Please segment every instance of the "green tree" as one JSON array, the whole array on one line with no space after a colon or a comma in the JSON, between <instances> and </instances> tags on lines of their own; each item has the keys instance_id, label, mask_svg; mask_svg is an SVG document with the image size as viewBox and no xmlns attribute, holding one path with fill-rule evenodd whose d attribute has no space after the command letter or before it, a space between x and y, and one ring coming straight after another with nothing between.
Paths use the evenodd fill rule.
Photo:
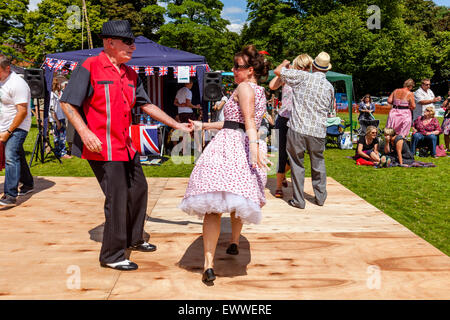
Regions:
<instances>
[{"instance_id":1,"label":"green tree","mask_svg":"<svg viewBox=\"0 0 450 320\"><path fill-rule=\"evenodd\" d=\"M23 56L22 52L25 41L25 36L23 28L26 13L29 2L28 0L3 1L0 2L0 49L5 52L11 54L21 57Z\"/></svg>"},{"instance_id":2,"label":"green tree","mask_svg":"<svg viewBox=\"0 0 450 320\"><path fill-rule=\"evenodd\" d=\"M186 51L205 56L212 69L216 69L231 70L232 58L236 50L236 44L239 36L236 33L228 31L226 27L230 22L220 17L223 7L223 3L218 0L164 0L167 4L167 16L172 20L159 28L160 44Z\"/></svg>"},{"instance_id":3,"label":"green tree","mask_svg":"<svg viewBox=\"0 0 450 320\"><path fill-rule=\"evenodd\" d=\"M91 0L92 5L97 5L101 7L101 17L106 18L109 20L128 20L132 26L133 33L137 36L142 35L152 40L157 41L159 37L155 34L164 23L165 8L157 4L157 0Z\"/></svg>"},{"instance_id":4,"label":"green tree","mask_svg":"<svg viewBox=\"0 0 450 320\"><path fill-rule=\"evenodd\" d=\"M45 55L49 53L69 51L81 49L82 40L81 31L81 20L76 16L76 12L69 10L71 5L82 7L81 0L43 0L38 6L37 10L28 12L26 16L24 29L26 36L26 53L28 57L37 61L42 61ZM95 46L101 45L101 42L97 35L100 33L103 22L107 21L107 18L101 18L99 5L93 5L88 1L86 1L89 22L92 35ZM83 40L87 43L86 36L86 26Z\"/></svg>"},{"instance_id":5,"label":"green tree","mask_svg":"<svg viewBox=\"0 0 450 320\"><path fill-rule=\"evenodd\" d=\"M284 57L289 57L295 55L291 48L285 46L289 42L295 42L296 35L293 31L300 25L300 14L292 5L279 0L248 0L247 4L248 16L248 22L244 27L241 33L241 45L254 44L258 50L265 50L269 52L272 63L278 63L282 61Z\"/></svg>"},{"instance_id":6,"label":"green tree","mask_svg":"<svg viewBox=\"0 0 450 320\"><path fill-rule=\"evenodd\" d=\"M322 1L304 0L248 0L249 17L247 26L243 29L242 36L245 42L265 46L272 55L276 64L286 58L291 60L300 53L307 53L314 57L323 50L330 54L334 71L353 75L357 97L369 91L373 94L391 90L401 85L408 78L419 80L424 77L431 77L435 72L433 65L436 41L428 37L425 31L405 18L412 15L407 2L420 0L401 0L397 1L387 0L326 0ZM380 8L381 20L381 28L370 30L367 25L368 18L374 13L368 9L370 5L376 5ZM441 47L441 61L445 60L447 51ZM442 11L440 23L442 25L446 15ZM446 36L441 33L441 38L445 40ZM434 6L430 6L433 13Z\"/></svg>"},{"instance_id":7,"label":"green tree","mask_svg":"<svg viewBox=\"0 0 450 320\"><path fill-rule=\"evenodd\" d=\"M433 85L433 90L442 95L446 94L448 85L446 81L450 75L449 37L450 31L450 11L447 7L437 6L431 1L415 0L405 0L405 22L416 30L420 30L426 38L432 42L433 46L432 50L433 58L431 62L431 67L433 71L432 83L436 83L439 85ZM424 78L425 76L420 77Z\"/></svg>"}]
</instances>

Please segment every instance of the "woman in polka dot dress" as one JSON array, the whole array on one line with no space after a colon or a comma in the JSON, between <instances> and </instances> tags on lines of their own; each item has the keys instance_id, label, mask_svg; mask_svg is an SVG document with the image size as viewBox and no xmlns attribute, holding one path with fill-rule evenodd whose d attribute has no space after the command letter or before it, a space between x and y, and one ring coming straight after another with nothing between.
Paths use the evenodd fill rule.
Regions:
<instances>
[{"instance_id":1,"label":"woman in polka dot dress","mask_svg":"<svg viewBox=\"0 0 450 320\"><path fill-rule=\"evenodd\" d=\"M261 220L261 207L266 203L264 189L267 179L267 163L271 163L266 158L267 146L262 140L258 140L257 132L266 109L266 101L264 89L256 84L260 77L268 74L269 65L262 55L257 52L255 47L251 45L245 48L239 53L235 55L233 71L235 82L239 85L224 107L225 122L204 123L192 121L196 129L201 128L205 130L216 129L220 130L204 150L191 174L185 195L179 207L185 212L192 215L196 215L203 218L203 239L205 259L203 281L208 282L214 281L213 261L216 247L220 232L221 213L230 213L232 229L231 243L227 250L228 254L238 255L239 236L244 222L258 224Z\"/></svg>"}]
</instances>

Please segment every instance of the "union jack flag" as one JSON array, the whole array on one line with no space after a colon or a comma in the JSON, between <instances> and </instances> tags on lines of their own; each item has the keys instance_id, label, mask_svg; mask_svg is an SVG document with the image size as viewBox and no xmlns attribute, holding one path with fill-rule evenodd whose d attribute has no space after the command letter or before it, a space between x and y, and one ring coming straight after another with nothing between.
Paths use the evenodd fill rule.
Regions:
<instances>
[{"instance_id":1,"label":"union jack flag","mask_svg":"<svg viewBox=\"0 0 450 320\"><path fill-rule=\"evenodd\" d=\"M177 78L178 76L178 67L176 66L172 68L174 69L173 70L174 78Z\"/></svg>"},{"instance_id":2,"label":"union jack flag","mask_svg":"<svg viewBox=\"0 0 450 320\"><path fill-rule=\"evenodd\" d=\"M139 73L139 67L137 66L131 66L132 69L137 73Z\"/></svg>"},{"instance_id":3,"label":"union jack flag","mask_svg":"<svg viewBox=\"0 0 450 320\"><path fill-rule=\"evenodd\" d=\"M196 74L196 66L190 66L190 72L189 70L190 74L190 77L194 77Z\"/></svg>"},{"instance_id":4,"label":"union jack flag","mask_svg":"<svg viewBox=\"0 0 450 320\"><path fill-rule=\"evenodd\" d=\"M72 71L77 67L78 63L79 62L72 62L70 65L69 69Z\"/></svg>"},{"instance_id":5,"label":"union jack flag","mask_svg":"<svg viewBox=\"0 0 450 320\"><path fill-rule=\"evenodd\" d=\"M135 148L142 156L149 155L153 154L158 155L160 154L158 143L158 125L132 125L130 128L130 136L132 140L132 143Z\"/></svg>"},{"instance_id":6,"label":"union jack flag","mask_svg":"<svg viewBox=\"0 0 450 320\"><path fill-rule=\"evenodd\" d=\"M149 66L145 67L145 75L149 76L150 75L154 75L154 68Z\"/></svg>"},{"instance_id":7,"label":"union jack flag","mask_svg":"<svg viewBox=\"0 0 450 320\"><path fill-rule=\"evenodd\" d=\"M67 61L65 60L58 60L56 64L54 65L54 69L57 70L59 70L63 68Z\"/></svg>"},{"instance_id":8,"label":"union jack flag","mask_svg":"<svg viewBox=\"0 0 450 320\"><path fill-rule=\"evenodd\" d=\"M211 70L208 64L206 64L206 68L205 66L206 72L210 72Z\"/></svg>"},{"instance_id":9,"label":"union jack flag","mask_svg":"<svg viewBox=\"0 0 450 320\"><path fill-rule=\"evenodd\" d=\"M160 66L159 69L159 76L163 76L168 74L168 67L162 66Z\"/></svg>"},{"instance_id":10,"label":"union jack flag","mask_svg":"<svg viewBox=\"0 0 450 320\"><path fill-rule=\"evenodd\" d=\"M51 69L53 68L53 59L49 58L46 58L45 63L46 66Z\"/></svg>"}]
</instances>

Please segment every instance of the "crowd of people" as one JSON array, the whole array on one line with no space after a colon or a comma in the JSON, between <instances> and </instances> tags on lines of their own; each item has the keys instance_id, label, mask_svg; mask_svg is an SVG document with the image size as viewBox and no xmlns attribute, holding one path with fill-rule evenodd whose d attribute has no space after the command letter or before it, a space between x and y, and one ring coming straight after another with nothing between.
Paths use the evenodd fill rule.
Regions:
<instances>
[{"instance_id":1,"label":"crowd of people","mask_svg":"<svg viewBox=\"0 0 450 320\"><path fill-rule=\"evenodd\" d=\"M408 166L414 163L420 163L415 161L415 156L425 156L438 157L437 150L441 148L439 144L439 135L444 133L445 148L440 156L445 156L445 152L449 150L449 137L450 127L449 112L450 90L449 97L442 103L442 108L445 112L442 126L435 116L436 110L434 103L442 101L441 97L436 97L430 87L430 79L423 79L419 88L413 92L415 83L411 78L404 82L403 87L394 90L388 98L388 103L392 105L384 131L383 140L379 141L376 127L368 127L364 136L359 137L354 158L361 165L373 165L377 167L402 166ZM374 119L373 114L375 107L368 93L361 100L359 107L360 114L358 120ZM380 147L382 142L384 147Z\"/></svg>"},{"instance_id":2,"label":"crowd of people","mask_svg":"<svg viewBox=\"0 0 450 320\"><path fill-rule=\"evenodd\" d=\"M326 78L326 72L332 68L330 55L323 51L313 59L308 54L301 54L292 61L285 60L273 70L276 76L269 85L272 90L282 89L281 107L275 119L268 113L266 91L259 83L269 72L269 61L252 45L247 46L234 56L232 71L237 88L228 96L224 90L222 99L213 107L214 122L202 122L194 114L194 109L200 109L200 105L192 105L192 82L186 84L177 92L174 102L178 109L177 119L172 118L151 102L139 77L133 69L125 64L130 60L135 49L134 36L128 21L108 21L103 24L101 35L104 49L98 56L89 57L76 68L65 88L58 83L54 84L51 105L56 151L60 157L66 157L66 119L76 131L71 153L87 160L105 196L104 210L105 220L103 237L99 260L101 266L118 270L136 270L139 265L127 259L126 249L152 252L158 248L143 239L143 230L147 207L148 188L138 155L132 144L128 129L132 123L131 108L138 107L154 119L188 134L196 130L218 130L199 158L191 174L185 194L179 206L187 214L199 216L203 219L204 265L202 280L211 284L216 278L214 271L214 257L220 232L221 218L224 213L230 214L232 232L226 254L239 255L239 240L244 223L260 223L262 219L261 209L266 203L264 191L270 162L268 158L266 141L261 138L261 126L265 121L279 130L277 183L275 197L284 198L282 188L287 186L286 171L291 170L293 197L287 201L291 207L305 209L304 179L305 175L304 156L309 153L315 205L323 206L327 198L325 155L327 117L335 105L334 88ZM395 90L388 99L393 106L384 133L384 146L377 136L377 127L369 126L357 142L356 159L373 163L378 166L407 165L413 162L415 149L420 142L430 142L431 150L436 144L435 136L443 132L446 136L447 149L450 123L447 110L442 128L434 117L434 109L428 105L441 98L431 98L426 81L422 81L422 91L417 94L418 102L411 91L415 82L407 79L403 88ZM1 114L0 139L5 145L6 168L5 191L0 204L15 203L17 196L33 190L33 178L25 161L23 143L31 124L29 86L9 69L9 61L0 55ZM360 119L372 118L374 110L370 95L365 95L360 104ZM412 112L418 105L423 106L423 113L415 119L412 152L405 139L413 122ZM444 103L448 110L449 99Z\"/></svg>"}]
</instances>

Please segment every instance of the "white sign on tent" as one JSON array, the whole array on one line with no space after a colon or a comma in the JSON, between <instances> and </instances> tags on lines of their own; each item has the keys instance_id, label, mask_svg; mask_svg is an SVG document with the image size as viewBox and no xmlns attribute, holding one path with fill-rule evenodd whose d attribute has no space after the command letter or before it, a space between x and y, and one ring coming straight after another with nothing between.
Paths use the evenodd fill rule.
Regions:
<instances>
[{"instance_id":1,"label":"white sign on tent","mask_svg":"<svg viewBox=\"0 0 450 320\"><path fill-rule=\"evenodd\" d=\"M178 71L178 83L189 83L190 79L190 70L189 66L179 66L177 67Z\"/></svg>"}]
</instances>

